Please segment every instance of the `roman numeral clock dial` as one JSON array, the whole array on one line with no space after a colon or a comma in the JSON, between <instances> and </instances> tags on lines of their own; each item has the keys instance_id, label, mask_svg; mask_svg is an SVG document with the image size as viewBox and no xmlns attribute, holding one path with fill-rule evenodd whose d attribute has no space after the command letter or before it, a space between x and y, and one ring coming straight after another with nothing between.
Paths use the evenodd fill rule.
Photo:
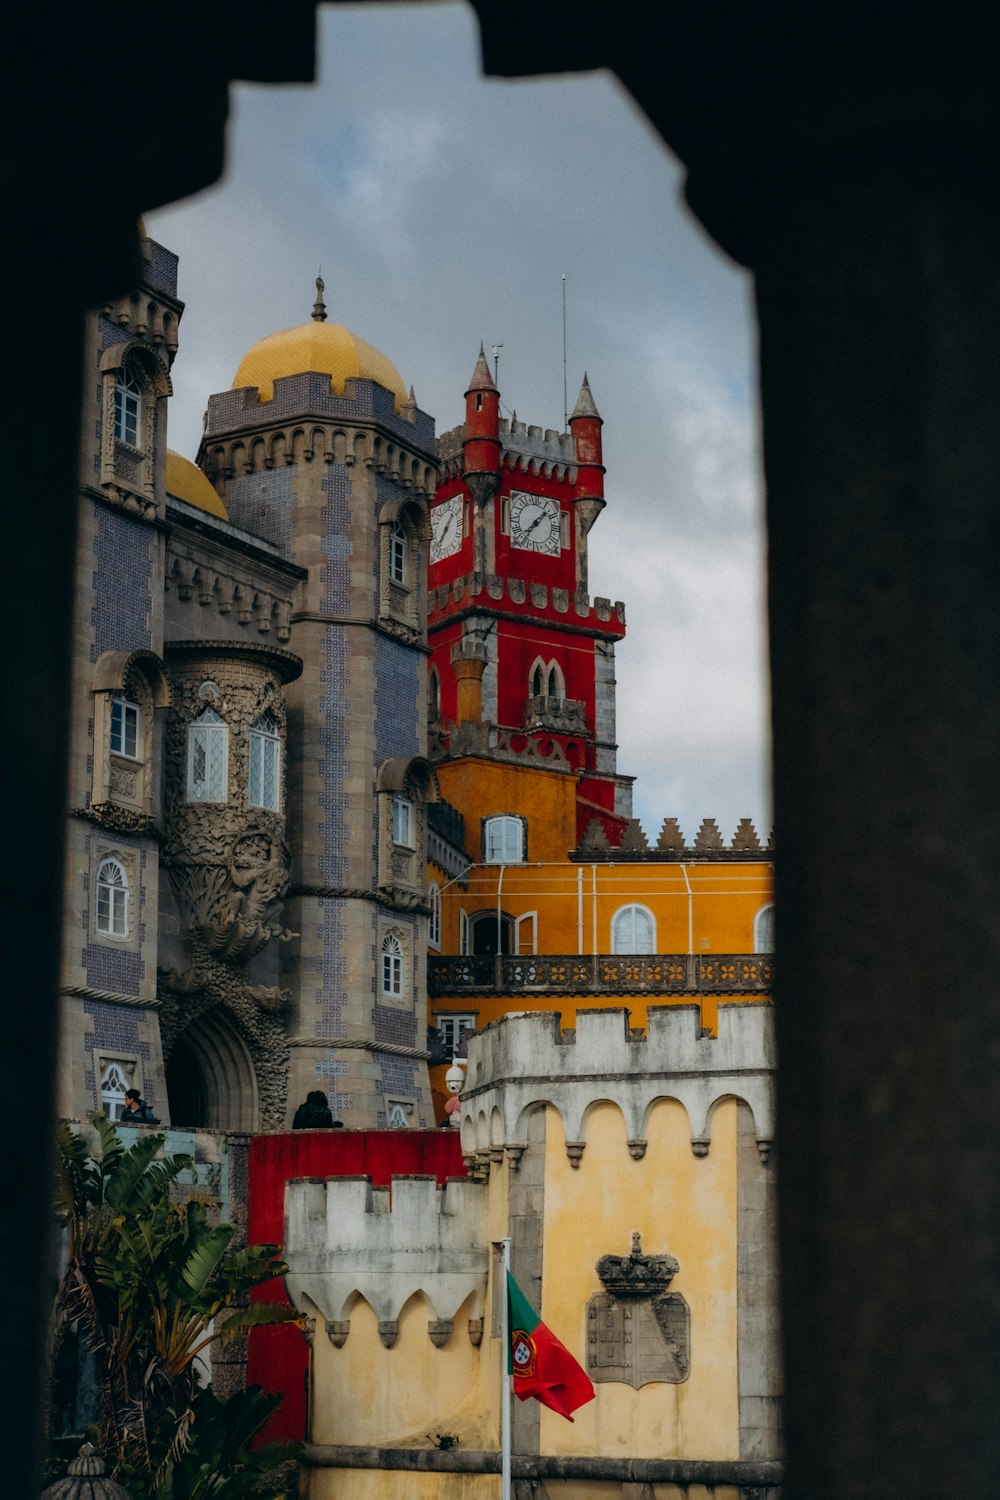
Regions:
<instances>
[{"instance_id":1,"label":"roman numeral clock dial","mask_svg":"<svg viewBox=\"0 0 1000 1500\"><path fill-rule=\"evenodd\" d=\"M460 496L453 496L434 507L431 514L431 545L430 552L431 562L435 563L453 555L460 549L462 542L462 500Z\"/></svg>"},{"instance_id":2,"label":"roman numeral clock dial","mask_svg":"<svg viewBox=\"0 0 1000 1500\"><path fill-rule=\"evenodd\" d=\"M548 497L513 491L510 498L510 532L512 545L522 549L557 557L560 550L560 509L558 504Z\"/></svg>"}]
</instances>

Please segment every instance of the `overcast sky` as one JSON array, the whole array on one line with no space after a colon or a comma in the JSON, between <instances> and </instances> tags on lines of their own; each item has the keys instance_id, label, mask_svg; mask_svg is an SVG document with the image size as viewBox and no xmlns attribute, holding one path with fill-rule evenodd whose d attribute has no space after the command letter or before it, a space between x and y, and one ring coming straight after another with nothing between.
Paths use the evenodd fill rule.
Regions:
<instances>
[{"instance_id":1,"label":"overcast sky","mask_svg":"<svg viewBox=\"0 0 1000 1500\"><path fill-rule=\"evenodd\" d=\"M180 254L180 294L186 303L171 406L171 446L194 458L208 394L228 388L244 351L269 332L308 321L321 266L329 316L386 352L442 432L463 420L465 389L481 343L501 345L498 381L506 413L547 428L563 426L562 275L566 276L570 410L585 369L604 422L607 506L591 535L590 593L625 600L629 632L618 653L619 770L636 776L635 810L654 844L664 817L675 816L691 839L705 816L716 817L727 842L741 816L751 816L763 836L770 830L762 511L750 280L715 248L681 204L681 170L616 81L606 74L512 83L482 79L474 14L458 0L438 6L321 6L319 78L312 88L237 86L229 130L227 174L220 186L146 220L151 236Z\"/></svg>"}]
</instances>

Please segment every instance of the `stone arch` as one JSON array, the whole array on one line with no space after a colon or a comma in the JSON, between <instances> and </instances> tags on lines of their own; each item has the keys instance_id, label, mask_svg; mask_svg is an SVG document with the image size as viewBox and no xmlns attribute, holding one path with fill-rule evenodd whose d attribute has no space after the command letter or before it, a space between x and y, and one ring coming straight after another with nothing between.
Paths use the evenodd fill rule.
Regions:
<instances>
[{"instance_id":1,"label":"stone arch","mask_svg":"<svg viewBox=\"0 0 1000 1500\"><path fill-rule=\"evenodd\" d=\"M154 397L172 395L172 384L170 376L162 360L150 347L138 340L130 340L109 346L102 355L100 367L102 374L116 374L126 366L136 369Z\"/></svg>"},{"instance_id":2,"label":"stone arch","mask_svg":"<svg viewBox=\"0 0 1000 1500\"><path fill-rule=\"evenodd\" d=\"M259 1097L256 1073L248 1047L237 1026L221 1007L216 1006L200 1015L176 1038L166 1065L166 1077L171 1120L175 1125L218 1129L252 1131L259 1129Z\"/></svg>"}]
</instances>

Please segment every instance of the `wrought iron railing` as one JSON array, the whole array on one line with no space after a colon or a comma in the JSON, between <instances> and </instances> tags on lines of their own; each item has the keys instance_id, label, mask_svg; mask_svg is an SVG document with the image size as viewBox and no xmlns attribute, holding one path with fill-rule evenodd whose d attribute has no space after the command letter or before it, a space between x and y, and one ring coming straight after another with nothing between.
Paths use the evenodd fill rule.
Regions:
<instances>
[{"instance_id":1,"label":"wrought iron railing","mask_svg":"<svg viewBox=\"0 0 1000 1500\"><path fill-rule=\"evenodd\" d=\"M537 956L479 955L457 956L428 956L428 984L431 997L526 993L564 995L768 994L773 989L774 963L772 954L712 955L601 955L585 956L547 955Z\"/></svg>"}]
</instances>

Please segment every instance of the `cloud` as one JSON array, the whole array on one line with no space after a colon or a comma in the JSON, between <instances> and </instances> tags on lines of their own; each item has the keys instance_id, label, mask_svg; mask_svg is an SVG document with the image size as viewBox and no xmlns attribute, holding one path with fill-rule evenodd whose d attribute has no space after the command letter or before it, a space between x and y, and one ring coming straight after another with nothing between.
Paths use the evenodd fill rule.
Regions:
<instances>
[{"instance_id":1,"label":"cloud","mask_svg":"<svg viewBox=\"0 0 1000 1500\"><path fill-rule=\"evenodd\" d=\"M762 623L763 551L754 367L755 345L749 279L713 247L681 203L682 171L621 87L607 74L508 83L480 77L475 20L465 5L322 8L319 84L314 88L235 88L227 177L216 190L146 220L152 235L181 254L181 294L187 301L171 406L171 443L194 456L208 393L228 388L242 354L262 335L307 320L321 264L330 314L388 353L442 431L462 420L464 391L480 342L502 344L499 370L503 404L528 422L559 428L563 422L562 275L567 277L568 404L572 407L585 367L603 417L608 505L592 538L591 591L626 600L630 633L618 656L620 768L639 775L636 804L657 827L668 812L696 825L705 814L734 822L745 813L768 825L766 706Z\"/></svg>"}]
</instances>

